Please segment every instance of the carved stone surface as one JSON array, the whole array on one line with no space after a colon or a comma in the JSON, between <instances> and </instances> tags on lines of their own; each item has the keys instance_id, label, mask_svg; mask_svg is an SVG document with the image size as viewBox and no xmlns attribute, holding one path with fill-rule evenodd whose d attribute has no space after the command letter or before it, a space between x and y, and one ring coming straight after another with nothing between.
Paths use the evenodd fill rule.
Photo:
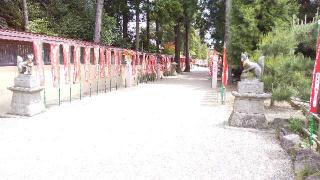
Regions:
<instances>
[{"instance_id":1,"label":"carved stone surface","mask_svg":"<svg viewBox=\"0 0 320 180\"><path fill-rule=\"evenodd\" d=\"M232 126L251 128L267 128L267 121L265 115L264 100L271 97L271 95L263 92L264 84L256 79L252 80L245 80L238 83L238 91L233 91L232 93L235 97L233 111L229 118L229 125Z\"/></svg>"},{"instance_id":2,"label":"carved stone surface","mask_svg":"<svg viewBox=\"0 0 320 180\"><path fill-rule=\"evenodd\" d=\"M266 118L264 114L250 114L237 112L233 111L229 119L229 125L232 126L250 128L258 128L262 129L267 127L267 123Z\"/></svg>"},{"instance_id":3,"label":"carved stone surface","mask_svg":"<svg viewBox=\"0 0 320 180\"><path fill-rule=\"evenodd\" d=\"M17 87L31 88L38 87L40 86L40 82L35 76L23 74L19 74L14 80L14 86Z\"/></svg>"},{"instance_id":4,"label":"carved stone surface","mask_svg":"<svg viewBox=\"0 0 320 180\"><path fill-rule=\"evenodd\" d=\"M40 113L44 111L45 110L45 106L42 100L41 96L41 92L44 88L40 86L40 84L36 77L35 77L31 75L23 74L19 74L19 76L14 80L15 84L13 87L11 87L7 88L13 92L11 103L11 109L10 114L20 115L25 116L32 116Z\"/></svg>"},{"instance_id":5,"label":"carved stone surface","mask_svg":"<svg viewBox=\"0 0 320 180\"><path fill-rule=\"evenodd\" d=\"M257 80L243 80L245 81L241 81L238 83L237 90L240 93L254 93L258 94L263 93L264 86L263 82L261 82Z\"/></svg>"}]
</instances>

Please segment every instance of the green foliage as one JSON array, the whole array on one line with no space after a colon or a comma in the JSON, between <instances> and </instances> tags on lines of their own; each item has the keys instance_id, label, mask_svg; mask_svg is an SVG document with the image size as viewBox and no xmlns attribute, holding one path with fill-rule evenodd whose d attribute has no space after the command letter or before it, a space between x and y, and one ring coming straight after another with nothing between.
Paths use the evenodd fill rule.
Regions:
<instances>
[{"instance_id":1,"label":"green foliage","mask_svg":"<svg viewBox=\"0 0 320 180\"><path fill-rule=\"evenodd\" d=\"M306 16L308 22L310 22L314 17L317 12L317 7L319 7L320 5L320 1L316 0L297 0L300 5L300 7L298 17L300 19L305 19Z\"/></svg>"},{"instance_id":2,"label":"green foliage","mask_svg":"<svg viewBox=\"0 0 320 180\"><path fill-rule=\"evenodd\" d=\"M298 134L302 132L302 128L304 124L302 120L298 118L292 118L292 116L289 120L289 125L290 131L291 129L294 133Z\"/></svg>"},{"instance_id":3,"label":"green foliage","mask_svg":"<svg viewBox=\"0 0 320 180\"><path fill-rule=\"evenodd\" d=\"M311 24L301 25L295 25L293 28L293 29L297 42L299 42L296 52L300 52L304 54L305 56L310 57L314 59L316 54L317 34L317 24L315 23L309 23Z\"/></svg>"},{"instance_id":4,"label":"green foliage","mask_svg":"<svg viewBox=\"0 0 320 180\"><path fill-rule=\"evenodd\" d=\"M102 43L109 45L113 44L122 37L120 36L119 35L119 29L118 31L116 24L117 26L116 19L114 18L107 15L109 14L105 13L102 19L102 24L101 39Z\"/></svg>"},{"instance_id":5,"label":"green foliage","mask_svg":"<svg viewBox=\"0 0 320 180\"><path fill-rule=\"evenodd\" d=\"M320 5L319 1L301 0L232 0L231 36L231 42L228 48L229 60L237 64L240 60L240 54L245 51L251 54L251 53L259 48L258 45L264 37L263 36L274 30L275 27L283 27L283 29L289 28L292 21L292 17L294 16L304 20L306 14L307 22L313 21L312 20L317 11L316 7ZM225 29L225 1L207 0L199 0L199 6L202 13L198 13L196 25L200 30L200 35L203 41L206 33L210 33L213 40L212 45L221 52L223 46ZM304 54L309 53L308 58L315 53L305 49L305 47L299 47L301 52ZM269 35L270 40L265 41L272 42L272 35ZM313 45L315 43L309 43Z\"/></svg>"},{"instance_id":6,"label":"green foliage","mask_svg":"<svg viewBox=\"0 0 320 180\"><path fill-rule=\"evenodd\" d=\"M287 27L279 27L281 28L276 28L271 32L264 36L259 45L259 49L267 56L277 56L281 54L292 54L294 53L294 49L296 48L298 44L297 39L293 36L295 35L293 31L289 31Z\"/></svg>"},{"instance_id":7,"label":"green foliage","mask_svg":"<svg viewBox=\"0 0 320 180\"><path fill-rule=\"evenodd\" d=\"M90 19L71 13L68 13L68 14L62 17L61 18L57 23L54 23L53 28L60 35L67 37L80 39L89 40L93 39L93 25L92 20L88 20Z\"/></svg>"},{"instance_id":8,"label":"green foliage","mask_svg":"<svg viewBox=\"0 0 320 180\"><path fill-rule=\"evenodd\" d=\"M294 87L283 85L284 86L278 85L277 87L273 89L272 94L272 98L278 101L284 101L290 99L290 97L292 97L295 92L293 88Z\"/></svg>"},{"instance_id":9,"label":"green foliage","mask_svg":"<svg viewBox=\"0 0 320 180\"><path fill-rule=\"evenodd\" d=\"M258 0L246 1L238 0L234 0L233 3L232 15L231 36L231 40L230 47L231 51L229 54L230 59L235 63L239 63L240 54L245 51L251 53L258 48L259 43L263 37L264 34L266 34L274 29L274 27L281 26L288 27L292 21L292 16L298 12L298 5L295 1L287 0L270 1ZM270 34L269 39L265 39L266 43L272 41L272 34Z\"/></svg>"},{"instance_id":10,"label":"green foliage","mask_svg":"<svg viewBox=\"0 0 320 180\"><path fill-rule=\"evenodd\" d=\"M14 28L19 30L23 30L23 20L22 5L22 1L20 0L6 0L8 1L1 0L0 11L0 17L2 17L6 20L6 24L10 27L14 27Z\"/></svg>"},{"instance_id":11,"label":"green foliage","mask_svg":"<svg viewBox=\"0 0 320 180\"><path fill-rule=\"evenodd\" d=\"M150 12L150 29L147 40L147 34L146 29L142 26L140 32L141 36L140 47L148 41L152 42L158 38L162 47L165 42L174 42L175 34L173 28L178 21L181 25L181 32L185 31L183 25L186 21L190 23L190 50L191 56L195 58L202 57L203 59L206 51L206 46L203 42L199 43L199 38L194 29L194 21L197 14L203 12L198 12L198 0L151 0L147 1L139 0L130 1L124 0L109 0L104 2L104 10L102 19L101 36L101 42L107 45L111 45L124 48L132 48L134 43L135 31L130 22L134 21L135 13L138 3L142 8L140 11L142 21L146 21L145 17L147 10ZM94 32L96 4L96 0L38 0L27 0L29 16L29 31L36 33L92 41ZM21 0L5 0L1 2L0 11L0 26L7 26L14 29L20 30L24 30L23 21L23 10ZM156 52L157 49L154 43L150 43L149 48L151 52ZM155 34L155 22L157 21L159 25L159 33ZM180 49L183 49L183 43L180 43ZM181 40L186 37L181 33Z\"/></svg>"},{"instance_id":12,"label":"green foliage","mask_svg":"<svg viewBox=\"0 0 320 180\"><path fill-rule=\"evenodd\" d=\"M29 22L29 31L35 33L44 34L53 36L57 36L58 34L56 33L50 28L48 20L46 19L38 18L40 19L36 19Z\"/></svg>"},{"instance_id":13,"label":"green foliage","mask_svg":"<svg viewBox=\"0 0 320 180\"><path fill-rule=\"evenodd\" d=\"M265 35L262 39L259 45L259 52L267 56L265 72L263 79L265 84L265 88L268 92L272 92L273 94L272 98L279 101L288 100L293 96L299 97L300 99L308 101L310 96L311 89L312 71L313 63L312 59L314 59L317 36L317 29L314 23L304 25L295 25L278 27L273 29L273 31Z\"/></svg>"},{"instance_id":14,"label":"green foliage","mask_svg":"<svg viewBox=\"0 0 320 180\"><path fill-rule=\"evenodd\" d=\"M199 34L202 42L206 39L206 33L210 34L213 40L211 43L218 51L222 51L223 47L224 38L225 30L225 1L209 0L203 0L199 1L199 10L201 13L196 14L196 27L199 28Z\"/></svg>"},{"instance_id":15,"label":"green foliage","mask_svg":"<svg viewBox=\"0 0 320 180\"><path fill-rule=\"evenodd\" d=\"M173 25L178 20L182 20L183 16L183 8L182 4L180 0L156 0L155 3L154 9L151 14L151 18L160 22L161 23L170 23Z\"/></svg>"},{"instance_id":16,"label":"green foliage","mask_svg":"<svg viewBox=\"0 0 320 180\"><path fill-rule=\"evenodd\" d=\"M202 59L206 59L207 57L208 48L206 44L202 42L198 32L194 30L191 31L190 40L190 54L192 58Z\"/></svg>"},{"instance_id":17,"label":"green foliage","mask_svg":"<svg viewBox=\"0 0 320 180\"><path fill-rule=\"evenodd\" d=\"M312 171L310 167L308 166L307 165L304 169L298 172L296 172L295 177L296 180L304 180L305 178L306 177L312 174Z\"/></svg>"},{"instance_id":18,"label":"green foliage","mask_svg":"<svg viewBox=\"0 0 320 180\"><path fill-rule=\"evenodd\" d=\"M29 20L29 28L31 32L49 35L54 36L60 36L85 40L91 40L93 39L95 12L95 1L91 0L72 0L68 1L60 0L50 1L28 0ZM118 39L121 43L119 28L117 26L117 22L115 18L111 17L105 12L102 19L102 25L101 38L102 42L108 45L114 44ZM7 7L10 11L19 12L15 10L9 8L19 3L15 1L8 1ZM0 7L0 16L3 11ZM23 19L19 17L14 19ZM20 26L21 22L19 25L13 25L16 26Z\"/></svg>"},{"instance_id":19,"label":"green foliage","mask_svg":"<svg viewBox=\"0 0 320 180\"><path fill-rule=\"evenodd\" d=\"M272 99L279 101L289 100L291 96L296 96L304 100L308 100L310 96L311 79L311 71L313 63L310 58L307 58L300 54L296 55L290 54L292 55L285 55L279 54L281 55L267 57L266 62L265 73L261 80L265 83L265 90L272 93Z\"/></svg>"}]
</instances>

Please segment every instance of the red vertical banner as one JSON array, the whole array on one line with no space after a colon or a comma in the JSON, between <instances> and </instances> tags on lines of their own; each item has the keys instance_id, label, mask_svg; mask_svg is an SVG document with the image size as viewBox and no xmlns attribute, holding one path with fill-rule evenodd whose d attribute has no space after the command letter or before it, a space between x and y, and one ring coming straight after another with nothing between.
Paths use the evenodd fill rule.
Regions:
<instances>
[{"instance_id":1,"label":"red vertical banner","mask_svg":"<svg viewBox=\"0 0 320 180\"><path fill-rule=\"evenodd\" d=\"M106 67L107 77L111 77L111 51L112 50L108 49L106 51Z\"/></svg>"},{"instance_id":2,"label":"red vertical banner","mask_svg":"<svg viewBox=\"0 0 320 180\"><path fill-rule=\"evenodd\" d=\"M167 57L167 70L170 71L172 70L170 70L171 66L171 62L170 57Z\"/></svg>"},{"instance_id":3,"label":"red vertical banner","mask_svg":"<svg viewBox=\"0 0 320 180\"><path fill-rule=\"evenodd\" d=\"M58 52L59 48L59 45L57 44L50 44L50 56L51 68L52 76L53 86L56 87L58 86L60 76L59 75L60 72L58 71L60 70L59 63L59 55L58 57L59 50Z\"/></svg>"},{"instance_id":4,"label":"red vertical banner","mask_svg":"<svg viewBox=\"0 0 320 180\"><path fill-rule=\"evenodd\" d=\"M153 72L153 55L151 55L149 56L150 70L150 74L154 73Z\"/></svg>"},{"instance_id":5,"label":"red vertical banner","mask_svg":"<svg viewBox=\"0 0 320 180\"><path fill-rule=\"evenodd\" d=\"M118 59L118 63L117 61L118 65L117 68L118 66L117 72L119 76L121 72L121 66L122 54L121 50L116 51L118 52L118 57L117 55Z\"/></svg>"},{"instance_id":6,"label":"red vertical banner","mask_svg":"<svg viewBox=\"0 0 320 180\"><path fill-rule=\"evenodd\" d=\"M165 67L166 62L165 61L166 57L161 55L160 66L161 64L160 69L163 73L166 69L166 65Z\"/></svg>"},{"instance_id":7,"label":"red vertical banner","mask_svg":"<svg viewBox=\"0 0 320 180\"><path fill-rule=\"evenodd\" d=\"M80 78L80 72L81 74L80 68L81 64L80 59L80 47L78 46L74 46L74 65L73 80L74 85L75 83L79 82Z\"/></svg>"},{"instance_id":8,"label":"red vertical banner","mask_svg":"<svg viewBox=\"0 0 320 180\"><path fill-rule=\"evenodd\" d=\"M100 49L100 77L103 78L105 77L105 49L106 48L102 47Z\"/></svg>"},{"instance_id":9,"label":"red vertical banner","mask_svg":"<svg viewBox=\"0 0 320 180\"><path fill-rule=\"evenodd\" d=\"M114 72L112 73L116 74L117 72L118 67L117 62L117 56L118 54L117 49L114 49L113 52L115 53L113 55L114 59L113 57L114 61Z\"/></svg>"},{"instance_id":10,"label":"red vertical banner","mask_svg":"<svg viewBox=\"0 0 320 180\"><path fill-rule=\"evenodd\" d=\"M167 56L164 56L163 59L162 67L162 71L165 72L167 71Z\"/></svg>"},{"instance_id":11,"label":"red vertical banner","mask_svg":"<svg viewBox=\"0 0 320 180\"><path fill-rule=\"evenodd\" d=\"M90 78L90 52L91 48L89 47L85 47L84 52L84 65L85 77L85 81L88 82L89 82Z\"/></svg>"},{"instance_id":12,"label":"red vertical banner","mask_svg":"<svg viewBox=\"0 0 320 180\"><path fill-rule=\"evenodd\" d=\"M99 73L99 46L95 46L94 49L94 57L93 61L94 65L94 78L97 79L98 79Z\"/></svg>"},{"instance_id":13,"label":"red vertical banner","mask_svg":"<svg viewBox=\"0 0 320 180\"><path fill-rule=\"evenodd\" d=\"M148 74L151 74L152 72L152 64L151 55L148 55L147 60L148 70Z\"/></svg>"},{"instance_id":14,"label":"red vertical banner","mask_svg":"<svg viewBox=\"0 0 320 180\"><path fill-rule=\"evenodd\" d=\"M225 46L224 45L223 60L223 73L222 82L225 87L227 86L228 80L228 69L227 54L227 50Z\"/></svg>"},{"instance_id":15,"label":"red vertical banner","mask_svg":"<svg viewBox=\"0 0 320 180\"><path fill-rule=\"evenodd\" d=\"M114 60L114 64L117 64L117 56L118 52L117 54L117 49L113 49L113 54L114 58L113 56Z\"/></svg>"},{"instance_id":16,"label":"red vertical banner","mask_svg":"<svg viewBox=\"0 0 320 180\"><path fill-rule=\"evenodd\" d=\"M132 56L132 75L135 75L136 73L136 65L137 57L138 53L136 52L134 52Z\"/></svg>"},{"instance_id":17,"label":"red vertical banner","mask_svg":"<svg viewBox=\"0 0 320 180\"><path fill-rule=\"evenodd\" d=\"M143 75L145 75L147 71L147 67L146 60L147 56L145 52L143 55L142 64L142 69Z\"/></svg>"},{"instance_id":18,"label":"red vertical banner","mask_svg":"<svg viewBox=\"0 0 320 180\"><path fill-rule=\"evenodd\" d=\"M209 70L208 72L210 77L212 76L212 68L213 62L212 58L210 59L208 64L210 65L208 65L209 67L208 66Z\"/></svg>"},{"instance_id":19,"label":"red vertical banner","mask_svg":"<svg viewBox=\"0 0 320 180\"><path fill-rule=\"evenodd\" d=\"M317 113L318 101L319 97L320 79L320 32L318 35L318 41L316 57L313 73L312 85L311 89L311 93L309 107L309 111L316 114Z\"/></svg>"},{"instance_id":20,"label":"red vertical banner","mask_svg":"<svg viewBox=\"0 0 320 180\"><path fill-rule=\"evenodd\" d=\"M35 60L36 63L37 75L40 81L40 85L42 85L42 87L45 83L44 72L43 60L42 51L42 42L38 41L34 41L33 44L33 48Z\"/></svg>"},{"instance_id":21,"label":"red vertical banner","mask_svg":"<svg viewBox=\"0 0 320 180\"><path fill-rule=\"evenodd\" d=\"M150 55L147 55L146 58L146 71L148 75L151 74L151 68Z\"/></svg>"},{"instance_id":22,"label":"red vertical banner","mask_svg":"<svg viewBox=\"0 0 320 180\"><path fill-rule=\"evenodd\" d=\"M156 66L157 62L155 61L157 61L156 56L152 55L151 58L152 58L151 63L152 61L152 73L156 73Z\"/></svg>"},{"instance_id":23,"label":"red vertical banner","mask_svg":"<svg viewBox=\"0 0 320 180\"><path fill-rule=\"evenodd\" d=\"M143 55L139 52L138 54L137 52L137 63L136 64L137 66L141 64L141 55Z\"/></svg>"},{"instance_id":24,"label":"red vertical banner","mask_svg":"<svg viewBox=\"0 0 320 180\"><path fill-rule=\"evenodd\" d=\"M71 70L70 57L70 46L67 44L63 44L63 55L64 65L64 69L65 83L68 84L70 83L70 79L71 79L70 75Z\"/></svg>"}]
</instances>

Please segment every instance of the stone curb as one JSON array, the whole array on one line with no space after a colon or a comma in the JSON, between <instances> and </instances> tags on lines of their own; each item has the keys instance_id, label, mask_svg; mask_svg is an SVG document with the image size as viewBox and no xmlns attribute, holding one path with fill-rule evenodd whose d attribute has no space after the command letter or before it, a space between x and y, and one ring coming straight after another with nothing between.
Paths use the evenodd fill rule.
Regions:
<instances>
[{"instance_id":1,"label":"stone curb","mask_svg":"<svg viewBox=\"0 0 320 180\"><path fill-rule=\"evenodd\" d=\"M310 149L304 149L299 146L302 141L299 135L293 133L284 128L280 129L279 137L280 143L282 147L292 158L294 171L296 176L300 176L296 178L298 179L303 178L311 180L316 179L320 179L320 175L312 175L312 174L320 172L320 154L317 153ZM306 174L309 176L305 177L299 177L304 175Z\"/></svg>"}]
</instances>

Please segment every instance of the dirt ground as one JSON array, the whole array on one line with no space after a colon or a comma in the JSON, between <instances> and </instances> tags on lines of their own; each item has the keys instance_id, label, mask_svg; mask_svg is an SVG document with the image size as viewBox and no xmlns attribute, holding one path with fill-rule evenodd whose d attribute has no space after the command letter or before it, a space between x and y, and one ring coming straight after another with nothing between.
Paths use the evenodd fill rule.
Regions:
<instances>
[{"instance_id":1,"label":"dirt ground","mask_svg":"<svg viewBox=\"0 0 320 180\"><path fill-rule=\"evenodd\" d=\"M23 179L32 180L58 180L70 179L85 180L89 179L102 180L110 179L117 180L143 179L150 180L180 180L245 179L293 179L293 172L290 158L280 146L273 132L229 127L227 121L232 110L233 99L229 90L225 106L220 104L218 92L211 89L205 68L195 68L193 72L151 83L141 85L79 100L52 107L42 114L31 118L0 118L0 179L19 180ZM284 115L270 109L268 113L268 119ZM291 110L281 110L290 116Z\"/></svg>"}]
</instances>

